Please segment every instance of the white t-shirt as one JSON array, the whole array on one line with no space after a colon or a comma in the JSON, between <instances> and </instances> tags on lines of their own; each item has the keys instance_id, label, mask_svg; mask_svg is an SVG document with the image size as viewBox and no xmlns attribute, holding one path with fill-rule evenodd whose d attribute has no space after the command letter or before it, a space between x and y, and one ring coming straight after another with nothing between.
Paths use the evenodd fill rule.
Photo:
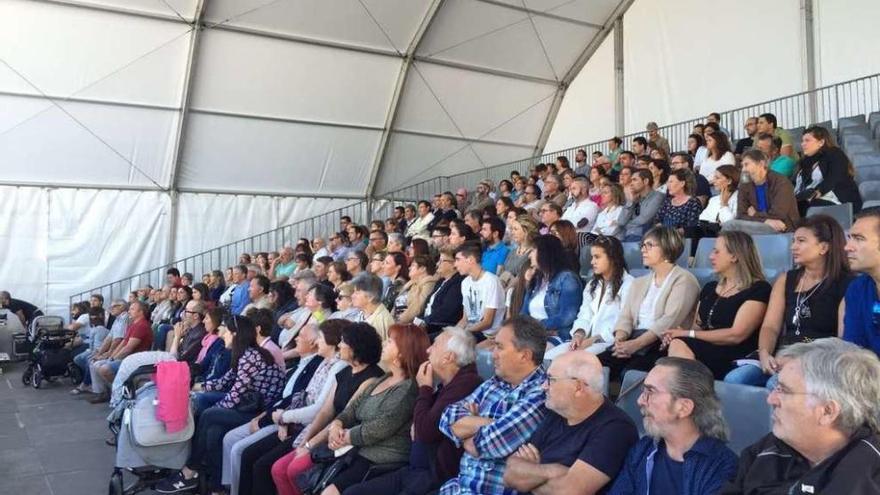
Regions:
<instances>
[{"instance_id":1,"label":"white t-shirt","mask_svg":"<svg viewBox=\"0 0 880 495\"><path fill-rule=\"evenodd\" d=\"M536 292L530 301L528 309L530 316L540 321L548 318L544 303L547 290L547 285L545 282Z\"/></svg>"},{"instance_id":2,"label":"white t-shirt","mask_svg":"<svg viewBox=\"0 0 880 495\"><path fill-rule=\"evenodd\" d=\"M647 329L653 326L655 317L655 309L658 296L671 277L668 274L658 288L655 277L652 273L648 291L639 308L638 320L635 329Z\"/></svg>"},{"instance_id":3,"label":"white t-shirt","mask_svg":"<svg viewBox=\"0 0 880 495\"><path fill-rule=\"evenodd\" d=\"M490 335L497 331L505 317L505 297L503 288L497 276L491 273L483 271L478 280L474 280L470 275L462 281L461 287L463 300L463 309L466 320L469 325L475 324L481 320L485 309L496 309L491 328L483 331Z\"/></svg>"},{"instance_id":4,"label":"white t-shirt","mask_svg":"<svg viewBox=\"0 0 880 495\"><path fill-rule=\"evenodd\" d=\"M714 160L710 153L700 166L699 173L704 176L707 180L711 181L714 177L714 173L717 168L722 165L736 165L735 155L732 152L728 151L718 160Z\"/></svg>"},{"instance_id":5,"label":"white t-shirt","mask_svg":"<svg viewBox=\"0 0 880 495\"><path fill-rule=\"evenodd\" d=\"M91 330L90 317L88 313L83 313L76 318L75 322L82 326L78 329L78 334L84 343L89 344L91 341Z\"/></svg>"},{"instance_id":6,"label":"white t-shirt","mask_svg":"<svg viewBox=\"0 0 880 495\"><path fill-rule=\"evenodd\" d=\"M573 204L564 211L560 219L567 220L573 224L578 231L583 232L590 232L594 225L599 214L599 206L588 198L578 203ZM584 218L587 222L582 226L578 226Z\"/></svg>"}]
</instances>

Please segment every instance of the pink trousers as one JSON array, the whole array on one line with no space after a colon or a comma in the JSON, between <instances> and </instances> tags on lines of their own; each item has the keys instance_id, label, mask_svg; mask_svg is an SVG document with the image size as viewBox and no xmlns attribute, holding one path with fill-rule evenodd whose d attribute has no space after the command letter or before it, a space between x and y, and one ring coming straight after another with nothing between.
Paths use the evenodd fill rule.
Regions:
<instances>
[{"instance_id":1,"label":"pink trousers","mask_svg":"<svg viewBox=\"0 0 880 495\"><path fill-rule=\"evenodd\" d=\"M301 495L301 491L295 482L297 476L313 467L310 455L303 455L297 458L295 449L275 462L271 469L271 474L275 485L279 495Z\"/></svg>"}]
</instances>

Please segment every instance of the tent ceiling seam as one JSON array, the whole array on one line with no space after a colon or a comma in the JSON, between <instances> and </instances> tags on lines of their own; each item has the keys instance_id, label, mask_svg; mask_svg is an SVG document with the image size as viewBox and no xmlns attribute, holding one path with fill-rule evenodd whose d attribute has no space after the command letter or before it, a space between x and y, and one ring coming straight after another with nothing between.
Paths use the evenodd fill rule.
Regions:
<instances>
[{"instance_id":1,"label":"tent ceiling seam","mask_svg":"<svg viewBox=\"0 0 880 495\"><path fill-rule=\"evenodd\" d=\"M537 10L529 8L524 4L520 6L503 2L496 0L475 0L482 3L512 10L516 10L527 14L537 16L586 27L600 29L604 26L598 24L573 18L563 16L551 13L552 11L571 3L577 0L570 0L546 10Z\"/></svg>"}]
</instances>

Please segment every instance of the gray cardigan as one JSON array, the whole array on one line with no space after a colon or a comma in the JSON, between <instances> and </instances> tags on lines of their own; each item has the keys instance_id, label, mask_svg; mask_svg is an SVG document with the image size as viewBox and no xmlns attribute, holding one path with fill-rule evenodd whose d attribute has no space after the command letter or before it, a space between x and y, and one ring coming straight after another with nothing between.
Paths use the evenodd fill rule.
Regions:
<instances>
[{"instance_id":1,"label":"gray cardigan","mask_svg":"<svg viewBox=\"0 0 880 495\"><path fill-rule=\"evenodd\" d=\"M410 437L410 429L413 411L417 395L417 386L415 380L407 379L377 395L372 395L375 388L392 375L386 374L365 389L360 395L353 399L337 418L349 432L352 445L359 448L359 455L376 464L408 462L411 444Z\"/></svg>"},{"instance_id":2,"label":"gray cardigan","mask_svg":"<svg viewBox=\"0 0 880 495\"><path fill-rule=\"evenodd\" d=\"M676 265L667 276L669 280L664 283L656 301L653 325L647 329L659 337L664 331L673 328L681 328L690 329L693 323L696 308L701 288L697 280L690 272ZM625 299L616 323L614 330L624 332L629 336L636 329L639 311L642 302L645 298L654 276L652 272L634 280Z\"/></svg>"},{"instance_id":3,"label":"gray cardigan","mask_svg":"<svg viewBox=\"0 0 880 495\"><path fill-rule=\"evenodd\" d=\"M618 224L624 226L624 238L631 236L643 236L648 229L656 223L656 216L663 203L665 197L664 193L653 190L637 203L632 201L627 202L624 206L619 219ZM639 214L635 216L635 206L639 203Z\"/></svg>"}]
</instances>

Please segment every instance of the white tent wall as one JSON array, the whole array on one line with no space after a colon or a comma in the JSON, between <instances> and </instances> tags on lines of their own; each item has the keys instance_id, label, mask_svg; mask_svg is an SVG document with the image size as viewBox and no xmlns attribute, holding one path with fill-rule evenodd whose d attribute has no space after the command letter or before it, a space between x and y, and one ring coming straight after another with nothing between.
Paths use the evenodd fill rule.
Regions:
<instances>
[{"instance_id":1,"label":"white tent wall","mask_svg":"<svg viewBox=\"0 0 880 495\"><path fill-rule=\"evenodd\" d=\"M46 301L48 222L49 203L47 190L38 188L0 186L0 290L9 290L14 298L30 301L42 307Z\"/></svg>"},{"instance_id":2,"label":"white tent wall","mask_svg":"<svg viewBox=\"0 0 880 495\"><path fill-rule=\"evenodd\" d=\"M801 0L710 2L698 0L636 0L624 16L624 92L626 133L642 131L648 121L669 124L717 111L723 111L807 90L801 19ZM880 2L873 0L814 1L814 27L816 54L817 85L824 86L880 72L880 32L875 27L880 15ZM614 104L613 41L610 35L569 87L545 149L548 152L606 139L614 134Z\"/></svg>"},{"instance_id":3,"label":"white tent wall","mask_svg":"<svg viewBox=\"0 0 880 495\"><path fill-rule=\"evenodd\" d=\"M816 1L815 24L817 55L817 84L824 86L874 73L880 73L880 31L877 26L880 21L880 3L876 0L835 0L833 1Z\"/></svg>"}]
</instances>

